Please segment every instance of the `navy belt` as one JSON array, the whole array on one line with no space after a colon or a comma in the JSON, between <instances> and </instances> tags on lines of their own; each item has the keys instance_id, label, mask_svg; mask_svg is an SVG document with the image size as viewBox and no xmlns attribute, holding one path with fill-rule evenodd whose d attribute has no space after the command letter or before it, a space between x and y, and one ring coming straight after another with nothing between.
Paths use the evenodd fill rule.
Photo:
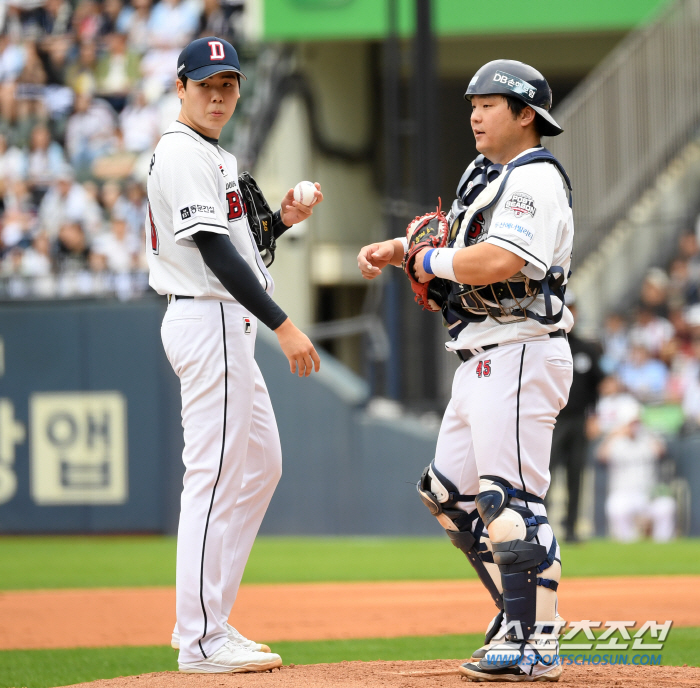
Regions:
<instances>
[{"instance_id":1,"label":"navy belt","mask_svg":"<svg viewBox=\"0 0 700 688\"><path fill-rule=\"evenodd\" d=\"M455 352L462 362L466 362L475 356L486 351L496 348L501 345L499 343L488 345L481 347L482 351L475 351L468 349L460 349ZM566 330L560 329L549 333L549 338L567 338ZM506 342L510 344L515 342Z\"/></svg>"},{"instance_id":2,"label":"navy belt","mask_svg":"<svg viewBox=\"0 0 700 688\"><path fill-rule=\"evenodd\" d=\"M175 301L182 299L192 299L196 298L194 296L184 295L174 295L170 294L172 295L168 295L168 303L170 303L172 299L177 300Z\"/></svg>"}]
</instances>

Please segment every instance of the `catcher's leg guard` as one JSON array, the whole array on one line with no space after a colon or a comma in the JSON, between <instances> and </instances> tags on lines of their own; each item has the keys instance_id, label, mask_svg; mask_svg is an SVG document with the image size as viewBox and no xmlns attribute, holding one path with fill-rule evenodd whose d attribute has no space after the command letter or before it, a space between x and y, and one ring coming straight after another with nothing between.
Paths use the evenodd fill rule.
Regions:
<instances>
[{"instance_id":1,"label":"catcher's leg guard","mask_svg":"<svg viewBox=\"0 0 700 688\"><path fill-rule=\"evenodd\" d=\"M482 583L486 587L499 610L503 610L503 602L501 590L500 575L487 542L488 535L484 532L483 523L476 508L471 513L457 507L458 502L467 502L475 500L475 495L461 495L455 485L439 472L432 462L424 471L417 485L417 489L421 499L445 530L453 545L462 551L472 565Z\"/></svg>"},{"instance_id":2,"label":"catcher's leg guard","mask_svg":"<svg viewBox=\"0 0 700 688\"><path fill-rule=\"evenodd\" d=\"M494 476L484 476L480 481L480 491L474 501L489 533L493 549L493 558L500 570L503 589L503 601L509 629L505 639L509 641L527 640L536 632L536 622L552 621L553 625L540 628L540 633L553 633L556 616L556 592L561 573L560 563L554 559L557 545L555 537L548 548L534 541L540 526L548 523L546 516L536 515L527 507L510 504L511 497L541 505L543 501L536 496L514 488L506 481ZM549 568L547 579L541 573Z\"/></svg>"}]
</instances>

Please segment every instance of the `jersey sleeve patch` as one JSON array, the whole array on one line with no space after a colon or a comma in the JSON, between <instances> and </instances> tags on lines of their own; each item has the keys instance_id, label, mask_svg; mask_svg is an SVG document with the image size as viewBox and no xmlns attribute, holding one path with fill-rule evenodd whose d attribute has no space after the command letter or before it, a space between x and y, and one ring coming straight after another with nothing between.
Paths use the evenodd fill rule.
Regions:
<instances>
[{"instance_id":1,"label":"jersey sleeve patch","mask_svg":"<svg viewBox=\"0 0 700 688\"><path fill-rule=\"evenodd\" d=\"M197 216L211 218L216 217L216 211L213 205L198 203L196 203L180 208L179 213L180 211L181 220L187 220Z\"/></svg>"},{"instance_id":2,"label":"jersey sleeve patch","mask_svg":"<svg viewBox=\"0 0 700 688\"><path fill-rule=\"evenodd\" d=\"M534 199L530 195L523 192L515 192L505 204L506 209L510 210L514 214L516 218L527 217L534 217L536 213L536 209Z\"/></svg>"}]
</instances>

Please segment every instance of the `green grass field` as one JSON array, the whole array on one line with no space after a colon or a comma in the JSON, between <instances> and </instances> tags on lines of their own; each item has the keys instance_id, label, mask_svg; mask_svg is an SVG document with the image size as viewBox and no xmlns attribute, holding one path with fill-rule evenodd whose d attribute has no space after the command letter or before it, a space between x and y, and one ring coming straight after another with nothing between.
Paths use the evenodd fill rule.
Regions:
<instances>
[{"instance_id":1,"label":"green grass field","mask_svg":"<svg viewBox=\"0 0 700 688\"><path fill-rule=\"evenodd\" d=\"M245 574L245 583L460 579L476 577L463 555L444 538L340 538L260 537L256 543ZM174 585L175 539L166 537L5 537L0 537L0 590ZM175 654L169 647L124 647L116 648L16 651L0 651L0 688L44 688L119 676L177 669ZM564 576L587 576L700 574L700 540L687 539L663 545L648 543L622 545L602 540L563 546ZM469 650L481 644L481 636L453 636L356 640L274 644L287 665L354 660L399 660L466 657ZM700 666L700 628L673 628L661 656L664 664Z\"/></svg>"},{"instance_id":2,"label":"green grass field","mask_svg":"<svg viewBox=\"0 0 700 688\"><path fill-rule=\"evenodd\" d=\"M244 583L268 583L346 581L466 579L477 577L462 554L444 538L374 538L352 537L342 538L260 537L255 545L244 576ZM166 537L6 537L0 537L0 590L99 587L128 587L174 585L175 559L175 539ZM563 572L565 577L643 575L700 574L700 539L685 539L665 544L643 542L624 545L604 540L593 540L583 544L562 546Z\"/></svg>"}]
</instances>

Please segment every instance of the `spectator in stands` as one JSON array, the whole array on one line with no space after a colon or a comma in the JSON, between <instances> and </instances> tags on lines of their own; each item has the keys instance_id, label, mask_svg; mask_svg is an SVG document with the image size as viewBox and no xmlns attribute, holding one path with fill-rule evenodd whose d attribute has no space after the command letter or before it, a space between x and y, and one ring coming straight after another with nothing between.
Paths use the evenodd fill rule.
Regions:
<instances>
[{"instance_id":1,"label":"spectator in stands","mask_svg":"<svg viewBox=\"0 0 700 688\"><path fill-rule=\"evenodd\" d=\"M37 210L33 197L25 180L23 179L15 179L12 183L8 185L4 199L5 212L8 213L14 211L32 216Z\"/></svg>"},{"instance_id":2,"label":"spectator in stands","mask_svg":"<svg viewBox=\"0 0 700 688\"><path fill-rule=\"evenodd\" d=\"M89 173L91 165L98 157L109 154L115 147L115 114L111 107L103 100L94 98L89 94L81 94L76 97L74 114L69 118L66 128L66 151L72 165L83 174Z\"/></svg>"},{"instance_id":3,"label":"spectator in stands","mask_svg":"<svg viewBox=\"0 0 700 688\"><path fill-rule=\"evenodd\" d=\"M67 222L61 226L57 238L55 251L57 267L59 272L79 272L87 269L90 250L85 235L82 225L78 222Z\"/></svg>"},{"instance_id":4,"label":"spectator in stands","mask_svg":"<svg viewBox=\"0 0 700 688\"><path fill-rule=\"evenodd\" d=\"M39 233L34 238L30 247L24 250L22 255L21 270L22 275L28 277L45 277L51 274L52 268L50 241L45 233Z\"/></svg>"},{"instance_id":5,"label":"spectator in stands","mask_svg":"<svg viewBox=\"0 0 700 688\"><path fill-rule=\"evenodd\" d=\"M114 273L124 273L132 271L136 265L137 252L141 249L141 245L135 237L128 232L125 219L114 218L111 223L110 232L98 236L93 243L92 251L105 257L107 268Z\"/></svg>"},{"instance_id":6,"label":"spectator in stands","mask_svg":"<svg viewBox=\"0 0 700 688\"><path fill-rule=\"evenodd\" d=\"M101 31L104 20L99 4L93 0L80 0L77 5L73 17L73 29L76 35L78 43L82 45L86 43L95 43Z\"/></svg>"},{"instance_id":7,"label":"spectator in stands","mask_svg":"<svg viewBox=\"0 0 700 688\"><path fill-rule=\"evenodd\" d=\"M628 358L620 367L618 373L620 381L636 398L645 403L658 403L664 400L668 376L668 372L665 365L659 360L652 358L644 340L633 338Z\"/></svg>"},{"instance_id":8,"label":"spectator in stands","mask_svg":"<svg viewBox=\"0 0 700 688\"><path fill-rule=\"evenodd\" d=\"M692 339L687 342L679 337L675 337L666 347L664 360L669 370L669 376L666 395L667 399L670 403L681 403L691 378L697 374L698 368L698 360L697 355L700 351L694 344Z\"/></svg>"},{"instance_id":9,"label":"spectator in stands","mask_svg":"<svg viewBox=\"0 0 700 688\"><path fill-rule=\"evenodd\" d=\"M127 49L127 40L125 35L118 33L111 33L105 37L106 52L98 60L95 73L96 79L96 95L106 100L117 112L121 112L127 102L127 98L140 76L140 56L135 52Z\"/></svg>"},{"instance_id":10,"label":"spectator in stands","mask_svg":"<svg viewBox=\"0 0 700 688\"><path fill-rule=\"evenodd\" d=\"M147 102L143 89L139 88L132 92L129 103L120 114L119 119L122 132L125 150L136 153L140 153L153 150L161 134L159 112L157 107Z\"/></svg>"},{"instance_id":11,"label":"spectator in stands","mask_svg":"<svg viewBox=\"0 0 700 688\"><path fill-rule=\"evenodd\" d=\"M685 421L685 431L697 431L700 427L700 333L696 333L692 339L694 357L684 370L685 375L683 388L682 405Z\"/></svg>"},{"instance_id":12,"label":"spectator in stands","mask_svg":"<svg viewBox=\"0 0 700 688\"><path fill-rule=\"evenodd\" d=\"M152 10L149 22L150 43L153 48L160 49L181 49L188 41L197 29L199 16L196 4L190 0L161 0Z\"/></svg>"},{"instance_id":13,"label":"spectator in stands","mask_svg":"<svg viewBox=\"0 0 700 688\"><path fill-rule=\"evenodd\" d=\"M45 56L44 67L47 73L47 79L46 98L53 98L52 91L60 87L65 88L65 72L67 65L68 56L73 48L73 36L69 34L72 24L72 8L70 3L65 0L47 0L44 6L43 33L38 42L41 53Z\"/></svg>"},{"instance_id":14,"label":"spectator in stands","mask_svg":"<svg viewBox=\"0 0 700 688\"><path fill-rule=\"evenodd\" d=\"M674 335L674 330L672 325L667 319L656 314L651 306L642 304L638 309L635 316L635 320L629 334L630 339L640 343L654 356L658 356L666 344L671 340Z\"/></svg>"},{"instance_id":15,"label":"spectator in stands","mask_svg":"<svg viewBox=\"0 0 700 688\"><path fill-rule=\"evenodd\" d=\"M21 208L17 207L6 208L4 215L4 220L0 234L0 242L4 251L15 249L22 250L31 244L31 240L32 232L34 228L31 214L27 212L23 212ZM23 185L23 182L16 182L15 185Z\"/></svg>"},{"instance_id":16,"label":"spectator in stands","mask_svg":"<svg viewBox=\"0 0 700 688\"><path fill-rule=\"evenodd\" d=\"M602 342L603 344L603 355L600 363L602 368L606 374L610 375L616 372L622 363L627 358L629 350L629 335L625 320L621 314L617 313L611 313L606 317L603 330Z\"/></svg>"},{"instance_id":17,"label":"spectator in stands","mask_svg":"<svg viewBox=\"0 0 700 688\"><path fill-rule=\"evenodd\" d=\"M678 256L688 262L689 279L692 284L700 285L700 246L698 242L698 238L694 232L686 232L679 238L678 251Z\"/></svg>"},{"instance_id":18,"label":"spectator in stands","mask_svg":"<svg viewBox=\"0 0 700 688\"><path fill-rule=\"evenodd\" d=\"M44 230L52 241L56 238L62 225L72 222L76 222L87 228L88 234L93 235L101 230L102 215L99 205L75 179L71 169L66 167L61 172L42 200L39 209L40 226Z\"/></svg>"},{"instance_id":19,"label":"spectator in stands","mask_svg":"<svg viewBox=\"0 0 700 688\"><path fill-rule=\"evenodd\" d=\"M670 310L677 310L698 302L699 298L699 285L690 279L689 261L682 258L676 258L671 264L669 272L669 281L667 302Z\"/></svg>"},{"instance_id":20,"label":"spectator in stands","mask_svg":"<svg viewBox=\"0 0 700 688\"><path fill-rule=\"evenodd\" d=\"M675 535L675 502L671 496L653 496L657 482L657 464L665 452L664 443L641 424L639 403L630 399L625 407L620 409L618 424L602 441L597 451L598 459L608 466L608 495L606 501L606 513L609 531L614 539L624 542L631 542L638 539L650 527L654 541L666 542Z\"/></svg>"},{"instance_id":21,"label":"spectator in stands","mask_svg":"<svg viewBox=\"0 0 700 688\"><path fill-rule=\"evenodd\" d=\"M0 180L4 181L5 183L24 178L26 174L26 167L27 163L25 153L19 148L15 146L8 147L7 135L0 134Z\"/></svg>"},{"instance_id":22,"label":"spectator in stands","mask_svg":"<svg viewBox=\"0 0 700 688\"><path fill-rule=\"evenodd\" d=\"M669 283L669 277L665 270L657 267L653 267L648 270L642 285L640 297L642 306L660 317L665 318L668 313L668 306L667 302Z\"/></svg>"},{"instance_id":23,"label":"spectator in stands","mask_svg":"<svg viewBox=\"0 0 700 688\"><path fill-rule=\"evenodd\" d=\"M629 403L635 401L634 397L625 390L617 376L612 375L603 379L599 387L599 398L594 415L590 424L590 434L592 438L601 438L620 425L620 416L629 405Z\"/></svg>"},{"instance_id":24,"label":"spectator in stands","mask_svg":"<svg viewBox=\"0 0 700 688\"><path fill-rule=\"evenodd\" d=\"M33 129L31 133L29 153L27 163L27 180L32 191L37 205L54 179L58 177L66 164L62 147L56 141L52 141L50 132L47 126L43 124L38 124Z\"/></svg>"},{"instance_id":25,"label":"spectator in stands","mask_svg":"<svg viewBox=\"0 0 700 688\"><path fill-rule=\"evenodd\" d=\"M0 34L0 116L4 123L14 123L16 110L15 105L16 83L25 65L25 50L16 37L9 34Z\"/></svg>"},{"instance_id":26,"label":"spectator in stands","mask_svg":"<svg viewBox=\"0 0 700 688\"><path fill-rule=\"evenodd\" d=\"M212 36L218 36L230 42L237 42L237 28L240 22L240 18L244 5L243 1L234 3L217 0L204 0L196 32L199 37Z\"/></svg>"},{"instance_id":27,"label":"spectator in stands","mask_svg":"<svg viewBox=\"0 0 700 688\"><path fill-rule=\"evenodd\" d=\"M144 187L133 179L128 182L126 190L126 195L127 203L124 214L130 233L134 236L140 238L144 237L144 228L147 210L147 201Z\"/></svg>"},{"instance_id":28,"label":"spectator in stands","mask_svg":"<svg viewBox=\"0 0 700 688\"><path fill-rule=\"evenodd\" d=\"M71 23L73 11L70 3L65 0L46 0L44 7L43 31L44 37L62 37L69 33L71 29Z\"/></svg>"},{"instance_id":29,"label":"spectator in stands","mask_svg":"<svg viewBox=\"0 0 700 688\"><path fill-rule=\"evenodd\" d=\"M102 23L100 29L101 36L107 36L119 31L118 26L123 8L122 0L103 0L102 7Z\"/></svg>"},{"instance_id":30,"label":"spectator in stands","mask_svg":"<svg viewBox=\"0 0 700 688\"><path fill-rule=\"evenodd\" d=\"M190 40L197 28L199 15L197 7L193 0L161 0L153 7L148 24L150 48L144 57L141 64L143 77L146 81L149 92L163 93L167 89L172 87L173 79L173 67L183 46Z\"/></svg>"},{"instance_id":31,"label":"spectator in stands","mask_svg":"<svg viewBox=\"0 0 700 688\"><path fill-rule=\"evenodd\" d=\"M37 51L36 44L28 41L25 45L25 59L23 68L18 78L15 92L17 123L18 130L16 134L25 146L28 142L31 129L36 122L45 118L44 97L44 92L47 81L47 76L41 59Z\"/></svg>"},{"instance_id":32,"label":"spectator in stands","mask_svg":"<svg viewBox=\"0 0 700 688\"><path fill-rule=\"evenodd\" d=\"M65 79L66 84L77 94L95 93L96 85L97 53L97 45L93 42L87 42L80 45L77 59L69 64L66 70Z\"/></svg>"},{"instance_id":33,"label":"spectator in stands","mask_svg":"<svg viewBox=\"0 0 700 688\"><path fill-rule=\"evenodd\" d=\"M103 186L99 194L99 199L104 212L105 219L109 221L115 217L123 218L126 214L128 205L128 201L124 198L120 184L115 181L107 181Z\"/></svg>"},{"instance_id":34,"label":"spectator in stands","mask_svg":"<svg viewBox=\"0 0 700 688\"><path fill-rule=\"evenodd\" d=\"M119 21L118 26L118 31L127 35L127 42L129 49L140 55L144 55L149 47L149 33L148 24L150 19L151 5L151 0L132 0L132 9L125 8Z\"/></svg>"}]
</instances>

